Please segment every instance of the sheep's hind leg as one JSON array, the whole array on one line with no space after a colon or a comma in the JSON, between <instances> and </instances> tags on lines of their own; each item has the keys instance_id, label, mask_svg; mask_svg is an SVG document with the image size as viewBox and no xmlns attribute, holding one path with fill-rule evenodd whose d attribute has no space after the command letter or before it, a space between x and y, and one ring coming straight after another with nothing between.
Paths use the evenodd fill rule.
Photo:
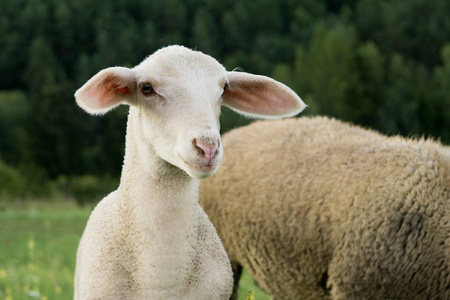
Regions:
<instances>
[{"instance_id":1,"label":"sheep's hind leg","mask_svg":"<svg viewBox=\"0 0 450 300\"><path fill-rule=\"evenodd\" d=\"M233 274L233 280L234 278L233 285L233 291L230 299L234 300L238 300L238 294L239 280L241 276L243 269L241 265L237 262L236 261L232 261L231 263Z\"/></svg>"}]
</instances>

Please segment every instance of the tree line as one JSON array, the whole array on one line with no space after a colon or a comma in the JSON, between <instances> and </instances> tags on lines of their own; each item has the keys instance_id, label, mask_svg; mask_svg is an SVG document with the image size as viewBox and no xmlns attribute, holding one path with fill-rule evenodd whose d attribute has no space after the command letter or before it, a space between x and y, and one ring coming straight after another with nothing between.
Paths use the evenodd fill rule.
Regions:
<instances>
[{"instance_id":1,"label":"tree line","mask_svg":"<svg viewBox=\"0 0 450 300\"><path fill-rule=\"evenodd\" d=\"M270 76L285 83L295 90L308 105L305 115L327 115L379 130L384 133L411 136L430 136L450 143L450 2L446 0L427 1L375 0L264 0L242 1L220 0L107 0L103 1L81 0L62 1L54 0L4 0L0 14L0 171L0 180L18 172L34 178L50 179L87 174L117 177L121 169L127 108L119 108L101 119L88 116L76 106L73 96L75 90L102 68L118 65L132 67L161 47L170 44L181 44L210 54L231 70L238 67L248 72ZM222 132L249 122L227 110L222 116Z\"/></svg>"}]
</instances>

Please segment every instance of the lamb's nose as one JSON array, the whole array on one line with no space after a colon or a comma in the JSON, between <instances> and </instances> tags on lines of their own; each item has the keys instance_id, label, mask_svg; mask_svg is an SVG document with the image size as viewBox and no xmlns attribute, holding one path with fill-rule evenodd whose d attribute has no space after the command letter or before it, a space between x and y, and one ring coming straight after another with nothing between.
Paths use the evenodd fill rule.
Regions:
<instances>
[{"instance_id":1,"label":"lamb's nose","mask_svg":"<svg viewBox=\"0 0 450 300\"><path fill-rule=\"evenodd\" d=\"M193 143L193 144L196 149L200 155L204 157L210 161L215 157L218 152L218 149L220 145L220 141L218 141L212 144L206 143L204 143L194 138Z\"/></svg>"}]
</instances>

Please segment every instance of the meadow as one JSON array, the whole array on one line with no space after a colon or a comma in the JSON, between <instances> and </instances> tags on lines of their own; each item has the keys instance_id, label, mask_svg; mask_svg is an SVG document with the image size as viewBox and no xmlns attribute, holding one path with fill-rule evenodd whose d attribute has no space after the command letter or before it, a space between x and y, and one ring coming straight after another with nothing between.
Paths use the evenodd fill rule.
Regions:
<instances>
[{"instance_id":1,"label":"meadow","mask_svg":"<svg viewBox=\"0 0 450 300\"><path fill-rule=\"evenodd\" d=\"M8 205L0 202L0 299L10 300L25 299L56 300L73 299L73 278L75 263L75 256L78 243L92 208L93 207L81 207L72 202L42 203L38 202L32 203ZM250 275L245 271L240 282L239 299L269 300L269 297L256 287Z\"/></svg>"}]
</instances>

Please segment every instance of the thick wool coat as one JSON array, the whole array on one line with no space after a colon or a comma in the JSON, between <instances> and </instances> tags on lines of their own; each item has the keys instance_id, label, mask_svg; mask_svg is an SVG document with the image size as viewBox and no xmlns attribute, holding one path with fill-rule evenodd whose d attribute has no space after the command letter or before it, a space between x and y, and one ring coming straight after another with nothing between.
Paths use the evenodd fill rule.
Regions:
<instances>
[{"instance_id":1,"label":"thick wool coat","mask_svg":"<svg viewBox=\"0 0 450 300\"><path fill-rule=\"evenodd\" d=\"M241 266L249 270L261 287L277 299L450 299L450 149L434 141L389 137L335 120L321 117L256 122L246 127L231 131L223 137L225 156L219 171L211 178L201 184L200 202L216 228L232 263L235 273L239 272Z\"/></svg>"}]
</instances>

